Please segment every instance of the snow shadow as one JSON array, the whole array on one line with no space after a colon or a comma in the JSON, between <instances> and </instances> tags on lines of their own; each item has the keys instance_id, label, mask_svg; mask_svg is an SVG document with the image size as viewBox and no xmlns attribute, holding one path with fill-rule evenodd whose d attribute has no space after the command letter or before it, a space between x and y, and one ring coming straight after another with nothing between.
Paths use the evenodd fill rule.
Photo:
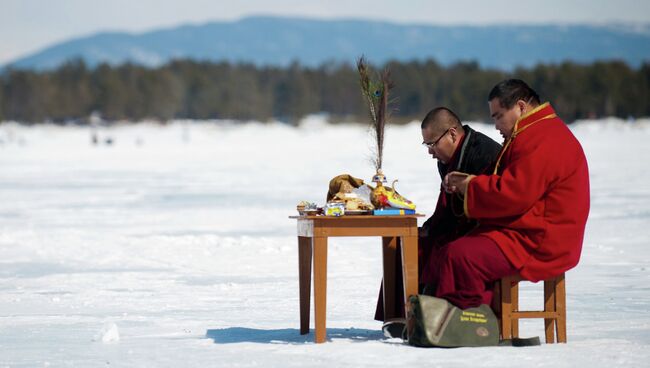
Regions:
<instances>
[{"instance_id":1,"label":"snow shadow","mask_svg":"<svg viewBox=\"0 0 650 368\"><path fill-rule=\"evenodd\" d=\"M224 344L250 342L256 343L275 344L301 344L314 342L314 332L312 328L309 334L301 335L298 329L259 329L240 327L231 327L222 329L211 329L206 331L206 337L212 339L217 344ZM381 330L374 330L350 328L327 328L327 340L338 339L347 339L356 342L384 340L385 338Z\"/></svg>"}]
</instances>

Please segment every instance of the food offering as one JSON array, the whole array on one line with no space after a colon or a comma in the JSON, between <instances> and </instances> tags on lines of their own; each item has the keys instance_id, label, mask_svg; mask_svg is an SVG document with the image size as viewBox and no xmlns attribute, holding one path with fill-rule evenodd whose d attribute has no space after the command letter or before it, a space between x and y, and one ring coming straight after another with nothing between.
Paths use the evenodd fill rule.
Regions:
<instances>
[{"instance_id":1,"label":"food offering","mask_svg":"<svg viewBox=\"0 0 650 368\"><path fill-rule=\"evenodd\" d=\"M301 216L307 216L320 214L318 213L323 211L319 208L316 203L314 203L306 201L300 201L297 206L297 210Z\"/></svg>"},{"instance_id":2,"label":"food offering","mask_svg":"<svg viewBox=\"0 0 650 368\"><path fill-rule=\"evenodd\" d=\"M396 179L389 188L383 184L387 182L381 171L372 178L376 186L365 184L363 180L347 174L338 175L330 181L325 205L321 208L314 202L302 201L296 206L300 215L305 216L321 215L337 217L341 216L364 215L403 215L415 213L415 204L398 193L395 187Z\"/></svg>"},{"instance_id":3,"label":"food offering","mask_svg":"<svg viewBox=\"0 0 650 368\"><path fill-rule=\"evenodd\" d=\"M342 207L345 214L350 215L370 214L374 207L371 202L370 198L371 192L371 188L364 184L363 180L354 177L348 174L344 174L333 178L330 182L327 198L327 204L338 204Z\"/></svg>"},{"instance_id":4,"label":"food offering","mask_svg":"<svg viewBox=\"0 0 650 368\"><path fill-rule=\"evenodd\" d=\"M324 215L327 216L332 216L337 217L345 215L345 205L344 203L336 202L330 202L325 205L324 211Z\"/></svg>"}]
</instances>

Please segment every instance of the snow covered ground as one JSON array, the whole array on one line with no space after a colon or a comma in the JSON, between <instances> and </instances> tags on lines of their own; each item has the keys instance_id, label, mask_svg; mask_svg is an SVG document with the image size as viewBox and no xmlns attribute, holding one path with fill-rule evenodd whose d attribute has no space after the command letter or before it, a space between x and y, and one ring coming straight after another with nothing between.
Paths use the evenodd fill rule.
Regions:
<instances>
[{"instance_id":1,"label":"snow covered ground","mask_svg":"<svg viewBox=\"0 0 650 368\"><path fill-rule=\"evenodd\" d=\"M383 337L373 315L381 273L379 239L330 239L328 279L328 344L313 344L313 334L299 335L296 222L289 219L300 199L324 203L329 178L345 172L368 180L374 172L369 159L370 138L364 126L328 125L311 118L298 129L282 125L177 122L163 127L147 123L98 129L99 146L90 145L91 132L88 128L41 126L32 128L0 123L0 366L235 367L384 367L407 366L454 367L574 367L648 366L650 352L650 122L596 121L572 125L587 154L591 170L592 204L581 264L567 274L569 344L524 348L419 349ZM419 212L432 213L439 183L434 162L422 147L418 123L390 128L386 137L385 170L390 179L399 178L398 191L418 203ZM542 299L539 284L524 287L521 304L533 306ZM523 336L543 335L541 320L523 322ZM489 125L471 124L496 139L499 134Z\"/></svg>"}]
</instances>

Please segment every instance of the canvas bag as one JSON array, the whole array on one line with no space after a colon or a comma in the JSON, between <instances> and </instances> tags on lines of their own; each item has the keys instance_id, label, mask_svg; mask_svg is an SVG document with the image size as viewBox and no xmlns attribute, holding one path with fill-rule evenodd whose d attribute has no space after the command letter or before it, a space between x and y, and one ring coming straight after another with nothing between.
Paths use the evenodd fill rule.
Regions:
<instances>
[{"instance_id":1,"label":"canvas bag","mask_svg":"<svg viewBox=\"0 0 650 368\"><path fill-rule=\"evenodd\" d=\"M425 347L466 347L499 346L499 330L497 318L489 306L483 304L479 307L462 310L443 299L425 295L414 295L409 298L411 305L407 318L408 332L406 338L410 345Z\"/></svg>"}]
</instances>

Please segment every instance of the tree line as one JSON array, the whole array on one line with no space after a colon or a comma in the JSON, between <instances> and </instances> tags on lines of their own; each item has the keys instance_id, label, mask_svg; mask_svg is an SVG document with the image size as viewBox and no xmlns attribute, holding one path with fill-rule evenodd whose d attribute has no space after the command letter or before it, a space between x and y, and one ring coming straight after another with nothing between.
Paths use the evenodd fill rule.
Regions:
<instances>
[{"instance_id":1,"label":"tree line","mask_svg":"<svg viewBox=\"0 0 650 368\"><path fill-rule=\"evenodd\" d=\"M334 120L366 121L368 111L361 97L356 67L348 64L329 63L313 69L294 63L287 67L280 67L185 60L176 60L157 68L149 68L132 64L113 66L105 64L89 69L82 61L73 60L52 71L7 70L0 75L0 121L14 120L26 123L50 122L87 124L90 114L98 114L107 121L154 119L164 122L173 119L226 119L268 121L274 119L294 123L309 114L326 113ZM537 90L543 100L551 101L561 117L568 122L578 119L616 116L624 118L650 116L650 61L635 69L620 61L596 62L586 65L569 62L555 65L541 64L529 69L520 68L510 72L480 68L477 62L462 62L445 67L432 60L407 62L390 62L383 66L389 68L395 85L391 96L395 99L391 122L399 122L420 119L433 107L444 105L457 112L463 120L488 121L487 94L497 82L510 77L522 78Z\"/></svg>"}]
</instances>

